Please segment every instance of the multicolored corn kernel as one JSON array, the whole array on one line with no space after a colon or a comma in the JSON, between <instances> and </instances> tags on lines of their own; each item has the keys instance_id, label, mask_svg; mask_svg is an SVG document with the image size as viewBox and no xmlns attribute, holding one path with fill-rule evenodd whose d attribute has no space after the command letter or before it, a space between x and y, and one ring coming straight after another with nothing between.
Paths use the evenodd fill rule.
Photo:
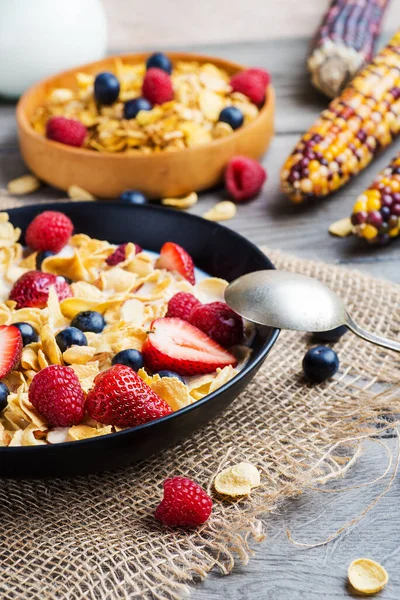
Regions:
<instances>
[{"instance_id":1,"label":"multicolored corn kernel","mask_svg":"<svg viewBox=\"0 0 400 600\"><path fill-rule=\"evenodd\" d=\"M354 227L355 234L371 243L382 245L388 243L391 239L400 236L400 152L385 169L381 171L375 179L371 186L358 197L354 206L351 221Z\"/></svg>"},{"instance_id":2,"label":"multicolored corn kernel","mask_svg":"<svg viewBox=\"0 0 400 600\"><path fill-rule=\"evenodd\" d=\"M325 196L337 190L369 164L379 150L389 145L400 130L400 30L373 61L360 72L338 98L332 101L305 135L301 139L283 166L281 173L281 183L283 192L294 202L299 203L309 198Z\"/></svg>"},{"instance_id":3,"label":"multicolored corn kernel","mask_svg":"<svg viewBox=\"0 0 400 600\"><path fill-rule=\"evenodd\" d=\"M330 98L335 98L365 62L369 62L372 58L376 40L380 32L382 19L389 0L332 0L315 37L312 50L308 59L308 68L311 74L312 83Z\"/></svg>"}]
</instances>

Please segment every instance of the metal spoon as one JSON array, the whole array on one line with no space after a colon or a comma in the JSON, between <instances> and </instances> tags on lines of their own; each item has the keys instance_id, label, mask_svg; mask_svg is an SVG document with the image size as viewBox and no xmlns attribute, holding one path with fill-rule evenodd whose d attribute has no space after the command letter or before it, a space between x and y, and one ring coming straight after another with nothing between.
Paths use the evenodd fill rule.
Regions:
<instances>
[{"instance_id":1,"label":"metal spoon","mask_svg":"<svg viewBox=\"0 0 400 600\"><path fill-rule=\"evenodd\" d=\"M348 313L342 300L324 284L318 280L302 275L283 271L271 270L266 270L247 274L233 281L225 290L225 299L228 305L238 314L252 322L276 328L312 332L326 331L345 325L357 335L365 340L386 348L400 352L400 342L388 339L365 330L355 323Z\"/></svg>"}]
</instances>

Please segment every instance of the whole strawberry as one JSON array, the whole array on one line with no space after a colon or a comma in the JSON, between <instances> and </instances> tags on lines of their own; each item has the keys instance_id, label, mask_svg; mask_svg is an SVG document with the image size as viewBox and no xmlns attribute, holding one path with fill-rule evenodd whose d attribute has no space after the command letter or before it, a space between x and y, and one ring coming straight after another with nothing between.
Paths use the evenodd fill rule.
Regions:
<instances>
[{"instance_id":1,"label":"whole strawberry","mask_svg":"<svg viewBox=\"0 0 400 600\"><path fill-rule=\"evenodd\" d=\"M29 400L32 404L47 420L52 426L59 427L68 427L79 424L82 420L84 416L84 409L85 397L78 378L73 369L70 367L58 365L51 365L38 372L34 377L29 388Z\"/></svg>"},{"instance_id":2,"label":"whole strawberry","mask_svg":"<svg viewBox=\"0 0 400 600\"><path fill-rule=\"evenodd\" d=\"M209 337L222 346L229 347L240 343L243 338L243 323L242 318L233 311L226 303L218 301L198 306L192 312L190 316L190 323L208 335Z\"/></svg>"},{"instance_id":3,"label":"whole strawberry","mask_svg":"<svg viewBox=\"0 0 400 600\"><path fill-rule=\"evenodd\" d=\"M196 298L192 294L184 292L179 292L170 299L168 303L168 309L165 317L174 317L189 321L190 315L194 308L201 305L200 301Z\"/></svg>"},{"instance_id":4,"label":"whole strawberry","mask_svg":"<svg viewBox=\"0 0 400 600\"><path fill-rule=\"evenodd\" d=\"M262 166L256 161L244 156L234 156L229 162L225 171L225 185L227 190L236 202L241 202L249 200L257 195L260 191L267 177L266 172Z\"/></svg>"},{"instance_id":5,"label":"whole strawberry","mask_svg":"<svg viewBox=\"0 0 400 600\"><path fill-rule=\"evenodd\" d=\"M55 211L45 211L35 217L28 227L25 234L25 241L33 250L42 251L50 251L54 253L58 252L68 243L73 231L73 225L70 219L63 213Z\"/></svg>"},{"instance_id":6,"label":"whole strawberry","mask_svg":"<svg viewBox=\"0 0 400 600\"><path fill-rule=\"evenodd\" d=\"M52 274L39 271L28 271L15 282L10 292L9 299L15 301L17 309L28 307L44 308L47 304L50 286L54 286L56 292L58 297L59 301L72 296L72 292L70 287L63 277Z\"/></svg>"},{"instance_id":7,"label":"whole strawberry","mask_svg":"<svg viewBox=\"0 0 400 600\"><path fill-rule=\"evenodd\" d=\"M47 121L46 130L46 136L47 138L64 144L78 147L82 146L87 134L87 129L80 121L59 116L53 116Z\"/></svg>"},{"instance_id":8,"label":"whole strawberry","mask_svg":"<svg viewBox=\"0 0 400 600\"><path fill-rule=\"evenodd\" d=\"M112 254L106 258L106 264L110 266L114 266L124 261L126 257L126 248L129 243L124 243L116 248ZM135 244L135 248L136 254L142 252L142 248L137 244Z\"/></svg>"},{"instance_id":9,"label":"whole strawberry","mask_svg":"<svg viewBox=\"0 0 400 600\"><path fill-rule=\"evenodd\" d=\"M174 96L173 88L171 79L168 73L158 68L149 68L147 71L142 84L142 93L143 97L153 104L162 104L172 100Z\"/></svg>"},{"instance_id":10,"label":"whole strawberry","mask_svg":"<svg viewBox=\"0 0 400 600\"><path fill-rule=\"evenodd\" d=\"M172 412L170 406L151 389L130 367L120 364L116 364L108 370L97 375L94 381L94 386L87 396L87 409L91 417L104 424L122 427L133 427L162 417Z\"/></svg>"},{"instance_id":11,"label":"whole strawberry","mask_svg":"<svg viewBox=\"0 0 400 600\"><path fill-rule=\"evenodd\" d=\"M206 522L210 516L212 511L212 500L202 487L188 478L178 476L164 481L164 497L155 512L154 517L165 525L172 527L196 527Z\"/></svg>"},{"instance_id":12,"label":"whole strawberry","mask_svg":"<svg viewBox=\"0 0 400 600\"><path fill-rule=\"evenodd\" d=\"M242 71L234 75L231 79L230 84L234 92L239 92L247 96L254 104L259 105L264 101L267 88L270 82L270 76L268 72L262 69L253 68Z\"/></svg>"}]
</instances>

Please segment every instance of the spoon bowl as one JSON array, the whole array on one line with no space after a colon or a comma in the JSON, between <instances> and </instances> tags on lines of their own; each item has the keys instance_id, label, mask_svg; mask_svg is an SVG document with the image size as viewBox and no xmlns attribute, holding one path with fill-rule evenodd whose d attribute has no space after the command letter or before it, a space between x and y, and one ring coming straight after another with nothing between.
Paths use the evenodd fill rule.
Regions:
<instances>
[{"instance_id":1,"label":"spoon bowl","mask_svg":"<svg viewBox=\"0 0 400 600\"><path fill-rule=\"evenodd\" d=\"M344 305L340 298L324 284L318 280L303 275L281 271L272 270L249 273L237 279L228 286L225 292L225 299L228 305L241 316L253 322L264 325L284 329L315 332L330 330L346 323L346 313Z\"/></svg>"},{"instance_id":2,"label":"spoon bowl","mask_svg":"<svg viewBox=\"0 0 400 600\"><path fill-rule=\"evenodd\" d=\"M365 330L355 323L347 311L343 301L328 286L316 279L295 273L273 270L247 273L229 284L225 291L225 299L228 305L242 317L255 323L275 328L311 332L329 331L340 326L345 325L357 335L365 340L389 349L400 351L400 343L396 341L387 339Z\"/></svg>"}]
</instances>

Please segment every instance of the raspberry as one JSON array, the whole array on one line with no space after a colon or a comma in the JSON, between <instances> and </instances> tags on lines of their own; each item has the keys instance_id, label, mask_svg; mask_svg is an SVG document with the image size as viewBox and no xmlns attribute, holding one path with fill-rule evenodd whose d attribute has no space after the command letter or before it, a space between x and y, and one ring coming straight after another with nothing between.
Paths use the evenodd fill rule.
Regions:
<instances>
[{"instance_id":1,"label":"raspberry","mask_svg":"<svg viewBox=\"0 0 400 600\"><path fill-rule=\"evenodd\" d=\"M50 251L54 253L58 252L68 243L73 231L73 225L70 219L63 213L55 211L45 211L35 217L28 227L25 234L25 242L33 249L39 251Z\"/></svg>"},{"instance_id":2,"label":"raspberry","mask_svg":"<svg viewBox=\"0 0 400 600\"><path fill-rule=\"evenodd\" d=\"M229 306L223 302L214 302L199 306L193 310L190 316L190 323L205 333L221 346L228 347L232 346L241 342L243 337L243 322L241 317L231 310Z\"/></svg>"},{"instance_id":3,"label":"raspberry","mask_svg":"<svg viewBox=\"0 0 400 600\"><path fill-rule=\"evenodd\" d=\"M153 104L162 104L173 99L174 95L171 78L166 72L158 68L150 68L146 73L143 81L142 92L143 97Z\"/></svg>"},{"instance_id":4,"label":"raspberry","mask_svg":"<svg viewBox=\"0 0 400 600\"><path fill-rule=\"evenodd\" d=\"M114 266L124 261L126 257L126 248L129 243L124 243L116 248L116 249L111 255L106 258L106 264L110 266ZM142 248L138 244L134 244L135 246L136 254L142 252Z\"/></svg>"},{"instance_id":5,"label":"raspberry","mask_svg":"<svg viewBox=\"0 0 400 600\"><path fill-rule=\"evenodd\" d=\"M236 202L240 202L248 200L256 196L261 189L266 179L267 175L263 167L256 161L244 156L234 156L229 162L225 171L225 185L227 190Z\"/></svg>"},{"instance_id":6,"label":"raspberry","mask_svg":"<svg viewBox=\"0 0 400 600\"><path fill-rule=\"evenodd\" d=\"M78 147L82 146L83 143L87 134L87 128L79 121L74 119L70 119L60 116L54 116L47 121L46 130L46 136L50 139L65 144Z\"/></svg>"},{"instance_id":7,"label":"raspberry","mask_svg":"<svg viewBox=\"0 0 400 600\"><path fill-rule=\"evenodd\" d=\"M155 512L154 517L165 525L170 526L194 527L202 524L206 522L210 516L212 511L212 500L201 486L188 478L178 476L164 481L164 497Z\"/></svg>"},{"instance_id":8,"label":"raspberry","mask_svg":"<svg viewBox=\"0 0 400 600\"><path fill-rule=\"evenodd\" d=\"M47 420L52 425L58 427L67 427L79 424L82 420L84 416L84 407L85 397L78 378L73 369L70 367L58 365L51 365L38 372L34 377L29 388L29 400L32 404Z\"/></svg>"},{"instance_id":9,"label":"raspberry","mask_svg":"<svg viewBox=\"0 0 400 600\"><path fill-rule=\"evenodd\" d=\"M268 72L261 69L249 69L235 74L231 79L230 84L233 91L242 93L248 97L254 104L259 105L264 101L267 87L270 81L270 76Z\"/></svg>"},{"instance_id":10,"label":"raspberry","mask_svg":"<svg viewBox=\"0 0 400 600\"><path fill-rule=\"evenodd\" d=\"M109 369L97 375L94 381L94 387L87 396L87 409L91 417L104 424L113 425L121 427L133 427L162 417L172 412L170 406L151 389L130 367L120 364L116 364Z\"/></svg>"},{"instance_id":11,"label":"raspberry","mask_svg":"<svg viewBox=\"0 0 400 600\"><path fill-rule=\"evenodd\" d=\"M9 299L17 303L16 309L27 307L31 307L44 308L47 304L50 286L54 286L58 297L59 301L72 296L72 292L70 287L63 277L52 274L39 271L28 271L15 282L10 292Z\"/></svg>"},{"instance_id":12,"label":"raspberry","mask_svg":"<svg viewBox=\"0 0 400 600\"><path fill-rule=\"evenodd\" d=\"M183 292L179 292L170 299L168 303L168 308L167 312L166 317L174 317L182 319L188 322L191 313L194 308L201 305L200 301L191 294Z\"/></svg>"}]
</instances>

